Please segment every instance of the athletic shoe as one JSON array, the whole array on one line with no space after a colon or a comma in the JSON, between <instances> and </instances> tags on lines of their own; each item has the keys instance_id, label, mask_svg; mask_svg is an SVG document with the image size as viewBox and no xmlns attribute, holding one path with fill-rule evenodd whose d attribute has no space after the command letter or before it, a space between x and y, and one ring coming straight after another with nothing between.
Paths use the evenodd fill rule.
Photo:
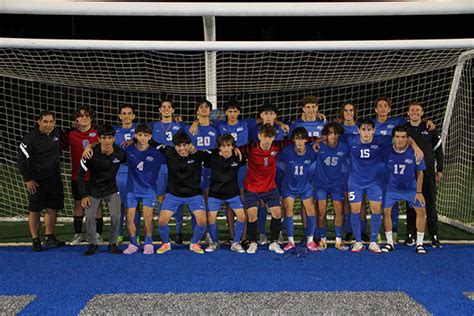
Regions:
<instances>
[{"instance_id":1,"label":"athletic shoe","mask_svg":"<svg viewBox=\"0 0 474 316\"><path fill-rule=\"evenodd\" d=\"M281 245L285 243L284 236L283 238L283 233L280 231L278 239L278 243Z\"/></svg>"},{"instance_id":2,"label":"athletic shoe","mask_svg":"<svg viewBox=\"0 0 474 316\"><path fill-rule=\"evenodd\" d=\"M209 233L207 231L205 238L206 243L209 245L210 245L214 242L213 241Z\"/></svg>"},{"instance_id":3,"label":"athletic shoe","mask_svg":"<svg viewBox=\"0 0 474 316\"><path fill-rule=\"evenodd\" d=\"M82 241L82 237L81 234L74 234L74 235L70 243L70 245L80 245Z\"/></svg>"},{"instance_id":4,"label":"athletic shoe","mask_svg":"<svg viewBox=\"0 0 474 316\"><path fill-rule=\"evenodd\" d=\"M239 253L245 253L245 251L240 243L236 242L234 242L233 244L232 242L231 249L230 247L231 251L233 251Z\"/></svg>"},{"instance_id":5,"label":"athletic shoe","mask_svg":"<svg viewBox=\"0 0 474 316\"><path fill-rule=\"evenodd\" d=\"M118 248L118 246L114 243L112 243L108 245L108 252L112 254L122 254L123 252L122 250Z\"/></svg>"},{"instance_id":6,"label":"athletic shoe","mask_svg":"<svg viewBox=\"0 0 474 316\"><path fill-rule=\"evenodd\" d=\"M366 233L362 233L361 236L363 242L369 242L370 240L370 236Z\"/></svg>"},{"instance_id":7,"label":"athletic shoe","mask_svg":"<svg viewBox=\"0 0 474 316\"><path fill-rule=\"evenodd\" d=\"M200 254L204 254L204 250L201 248L200 244L195 244L191 243L189 246L189 250L195 253Z\"/></svg>"},{"instance_id":8,"label":"athletic shoe","mask_svg":"<svg viewBox=\"0 0 474 316\"><path fill-rule=\"evenodd\" d=\"M219 248L220 246L220 244L218 243L212 243L208 245L209 246L205 248L205 252L209 252L207 253L213 252Z\"/></svg>"},{"instance_id":9,"label":"athletic shoe","mask_svg":"<svg viewBox=\"0 0 474 316\"><path fill-rule=\"evenodd\" d=\"M416 254L426 254L427 252L424 246L422 245L417 245L416 248Z\"/></svg>"},{"instance_id":10,"label":"athletic shoe","mask_svg":"<svg viewBox=\"0 0 474 316\"><path fill-rule=\"evenodd\" d=\"M163 254L171 250L171 246L170 243L163 243L161 247L158 249L157 249L156 253L159 254Z\"/></svg>"},{"instance_id":11,"label":"athletic shoe","mask_svg":"<svg viewBox=\"0 0 474 316\"><path fill-rule=\"evenodd\" d=\"M56 238L54 235L49 235L51 236L46 236L45 241L45 246L49 248L54 247L60 247L65 246L66 243L57 239Z\"/></svg>"},{"instance_id":12,"label":"athletic shoe","mask_svg":"<svg viewBox=\"0 0 474 316\"><path fill-rule=\"evenodd\" d=\"M335 247L337 249L343 251L345 251L349 249L349 247L345 245L344 241L340 241L342 242L336 242Z\"/></svg>"},{"instance_id":13,"label":"athletic shoe","mask_svg":"<svg viewBox=\"0 0 474 316\"><path fill-rule=\"evenodd\" d=\"M258 246L256 242L251 242L248 247L247 251L245 251L249 254L255 254L258 248Z\"/></svg>"},{"instance_id":14,"label":"athletic shoe","mask_svg":"<svg viewBox=\"0 0 474 316\"><path fill-rule=\"evenodd\" d=\"M410 247L415 245L415 241L412 235L413 234L408 234L404 242L404 243L406 246L410 246Z\"/></svg>"},{"instance_id":15,"label":"athletic shoe","mask_svg":"<svg viewBox=\"0 0 474 316\"><path fill-rule=\"evenodd\" d=\"M442 248L442 245L437 236L438 235L433 235L433 238L431 240L431 246L434 248Z\"/></svg>"},{"instance_id":16,"label":"athletic shoe","mask_svg":"<svg viewBox=\"0 0 474 316\"><path fill-rule=\"evenodd\" d=\"M95 254L98 253L98 248L97 244L89 244L89 247L88 248L84 253L85 256L90 256Z\"/></svg>"},{"instance_id":17,"label":"athletic shoe","mask_svg":"<svg viewBox=\"0 0 474 316\"><path fill-rule=\"evenodd\" d=\"M285 247L284 246L284 251L288 251L292 249L296 248L296 247L295 243L290 242L289 241Z\"/></svg>"},{"instance_id":18,"label":"athletic shoe","mask_svg":"<svg viewBox=\"0 0 474 316\"><path fill-rule=\"evenodd\" d=\"M150 255L154 253L154 248L152 244L146 244L144 245L143 254L146 255Z\"/></svg>"},{"instance_id":19,"label":"athletic shoe","mask_svg":"<svg viewBox=\"0 0 474 316\"><path fill-rule=\"evenodd\" d=\"M241 244L244 249L248 249L251 243L251 241L247 239L243 240L242 240L240 244Z\"/></svg>"},{"instance_id":20,"label":"athletic shoe","mask_svg":"<svg viewBox=\"0 0 474 316\"><path fill-rule=\"evenodd\" d=\"M362 242L356 242L352 245L351 252L360 252L364 250L364 246Z\"/></svg>"},{"instance_id":21,"label":"athletic shoe","mask_svg":"<svg viewBox=\"0 0 474 316\"><path fill-rule=\"evenodd\" d=\"M123 255L124 254L130 255L136 253L138 251L138 247L130 243L127 248L123 251Z\"/></svg>"},{"instance_id":22,"label":"athletic shoe","mask_svg":"<svg viewBox=\"0 0 474 316\"><path fill-rule=\"evenodd\" d=\"M374 253L381 253L382 251L379 245L375 242L370 242L368 249L369 250Z\"/></svg>"},{"instance_id":23,"label":"athletic shoe","mask_svg":"<svg viewBox=\"0 0 474 316\"><path fill-rule=\"evenodd\" d=\"M314 252L318 251L320 250L317 244L313 241L309 242L307 242L306 246L309 251Z\"/></svg>"},{"instance_id":24,"label":"athletic shoe","mask_svg":"<svg viewBox=\"0 0 474 316\"><path fill-rule=\"evenodd\" d=\"M321 250L326 250L328 246L327 247L327 242L326 242L322 240L320 240L318 244L318 246L320 249Z\"/></svg>"},{"instance_id":25,"label":"athletic shoe","mask_svg":"<svg viewBox=\"0 0 474 316\"><path fill-rule=\"evenodd\" d=\"M386 253L391 252L395 250L394 246L390 244L385 244L381 249L382 252Z\"/></svg>"},{"instance_id":26,"label":"athletic shoe","mask_svg":"<svg viewBox=\"0 0 474 316\"><path fill-rule=\"evenodd\" d=\"M352 240L352 233L346 233L345 238L344 236L344 241L347 242L351 242Z\"/></svg>"},{"instance_id":27,"label":"athletic shoe","mask_svg":"<svg viewBox=\"0 0 474 316\"><path fill-rule=\"evenodd\" d=\"M97 243L103 243L104 241L104 240L101 234L97 233L96 234L96 239Z\"/></svg>"},{"instance_id":28,"label":"athletic shoe","mask_svg":"<svg viewBox=\"0 0 474 316\"><path fill-rule=\"evenodd\" d=\"M37 252L43 251L42 243L41 242L40 238L35 238L34 240L33 238L32 245L32 251Z\"/></svg>"},{"instance_id":29,"label":"athletic shoe","mask_svg":"<svg viewBox=\"0 0 474 316\"><path fill-rule=\"evenodd\" d=\"M182 244L183 242L183 234L181 233L177 233L175 236L175 243L178 244Z\"/></svg>"},{"instance_id":30,"label":"athletic shoe","mask_svg":"<svg viewBox=\"0 0 474 316\"><path fill-rule=\"evenodd\" d=\"M118 236L116 242L117 245L121 245L123 242L123 236Z\"/></svg>"},{"instance_id":31,"label":"athletic shoe","mask_svg":"<svg viewBox=\"0 0 474 316\"><path fill-rule=\"evenodd\" d=\"M277 242L271 242L269 246L269 250L274 252L278 254L283 254L284 252L284 251Z\"/></svg>"},{"instance_id":32,"label":"athletic shoe","mask_svg":"<svg viewBox=\"0 0 474 316\"><path fill-rule=\"evenodd\" d=\"M265 234L260 234L258 242L259 245L266 245L268 242L267 238Z\"/></svg>"}]
</instances>

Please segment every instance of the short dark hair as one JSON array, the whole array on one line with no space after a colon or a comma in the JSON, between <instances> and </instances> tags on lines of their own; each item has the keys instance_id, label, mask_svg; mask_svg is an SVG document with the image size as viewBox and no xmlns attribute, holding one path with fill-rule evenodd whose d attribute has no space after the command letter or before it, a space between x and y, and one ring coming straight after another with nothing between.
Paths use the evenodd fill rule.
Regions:
<instances>
[{"instance_id":1,"label":"short dark hair","mask_svg":"<svg viewBox=\"0 0 474 316\"><path fill-rule=\"evenodd\" d=\"M38 121L45 117L46 116L51 115L55 120L55 115L52 111L47 110L40 112L40 114L38 115L38 119L37 119Z\"/></svg>"},{"instance_id":2,"label":"short dark hair","mask_svg":"<svg viewBox=\"0 0 474 316\"><path fill-rule=\"evenodd\" d=\"M409 107L412 106L420 106L423 110L423 106L421 102L414 100L416 101L412 101L409 103Z\"/></svg>"},{"instance_id":3,"label":"short dark hair","mask_svg":"<svg viewBox=\"0 0 474 316\"><path fill-rule=\"evenodd\" d=\"M303 107L307 104L314 104L318 105L317 101L317 97L315 96L305 96L300 103L301 107Z\"/></svg>"},{"instance_id":4,"label":"short dark hair","mask_svg":"<svg viewBox=\"0 0 474 316\"><path fill-rule=\"evenodd\" d=\"M297 127L292 131L291 138L293 140L298 137L298 138L309 139L309 135L307 129L303 127Z\"/></svg>"},{"instance_id":5,"label":"short dark hair","mask_svg":"<svg viewBox=\"0 0 474 316\"><path fill-rule=\"evenodd\" d=\"M339 118L342 120L344 120L344 112L345 106L350 104L351 105L353 106L354 116L354 121L357 121L357 107L354 103L350 102L344 102L341 107L339 111Z\"/></svg>"},{"instance_id":6,"label":"short dark hair","mask_svg":"<svg viewBox=\"0 0 474 316\"><path fill-rule=\"evenodd\" d=\"M391 102L388 97L383 96L379 96L375 101L375 107L377 107L378 102L383 101L387 102L390 108L391 108L392 105Z\"/></svg>"},{"instance_id":7,"label":"short dark hair","mask_svg":"<svg viewBox=\"0 0 474 316\"><path fill-rule=\"evenodd\" d=\"M236 146L235 140L233 136L227 133L220 135L217 141L217 148L219 148L225 143L230 143L233 147L237 147Z\"/></svg>"},{"instance_id":8,"label":"short dark hair","mask_svg":"<svg viewBox=\"0 0 474 316\"><path fill-rule=\"evenodd\" d=\"M362 125L369 125L373 128L375 128L375 124L373 120L369 118L364 118L358 121L358 128L361 128Z\"/></svg>"},{"instance_id":9,"label":"short dark hair","mask_svg":"<svg viewBox=\"0 0 474 316\"><path fill-rule=\"evenodd\" d=\"M225 103L224 107L224 111L227 111L229 109L236 109L240 111L241 107L241 104L237 101L238 100L232 99Z\"/></svg>"},{"instance_id":10,"label":"short dark hair","mask_svg":"<svg viewBox=\"0 0 474 316\"><path fill-rule=\"evenodd\" d=\"M175 146L183 144L189 144L191 143L191 139L189 135L186 133L182 131L180 131L174 135L173 138L173 143Z\"/></svg>"},{"instance_id":11,"label":"short dark hair","mask_svg":"<svg viewBox=\"0 0 474 316\"><path fill-rule=\"evenodd\" d=\"M98 133L99 137L104 136L115 136L115 132L114 128L110 125L106 124L107 125L100 126L98 129Z\"/></svg>"},{"instance_id":12,"label":"short dark hair","mask_svg":"<svg viewBox=\"0 0 474 316\"><path fill-rule=\"evenodd\" d=\"M322 135L324 135L326 136L330 134L332 129L335 134L340 135L344 134L344 130L342 126L339 124L335 122L330 122L323 127L322 131Z\"/></svg>"},{"instance_id":13,"label":"short dark hair","mask_svg":"<svg viewBox=\"0 0 474 316\"><path fill-rule=\"evenodd\" d=\"M122 110L122 109L127 108L133 109L132 110L133 114L135 111L135 109L133 105L129 104L123 104L119 106L119 110L118 113L120 114Z\"/></svg>"},{"instance_id":14,"label":"short dark hair","mask_svg":"<svg viewBox=\"0 0 474 316\"><path fill-rule=\"evenodd\" d=\"M206 104L212 111L212 103L209 101L205 99L201 99L203 100L198 101L196 105L196 111L197 111L199 107L203 104Z\"/></svg>"},{"instance_id":15,"label":"short dark hair","mask_svg":"<svg viewBox=\"0 0 474 316\"><path fill-rule=\"evenodd\" d=\"M259 134L261 134L267 137L275 137L277 134L275 127L268 123L264 124L259 127Z\"/></svg>"},{"instance_id":16,"label":"short dark hair","mask_svg":"<svg viewBox=\"0 0 474 316\"><path fill-rule=\"evenodd\" d=\"M139 123L135 129L135 134L141 133L152 134L152 130L150 126L146 124L142 123Z\"/></svg>"},{"instance_id":17,"label":"short dark hair","mask_svg":"<svg viewBox=\"0 0 474 316\"><path fill-rule=\"evenodd\" d=\"M94 111L91 107L87 105L82 105L84 106L80 106L78 109L77 108L73 114L73 119L74 121L83 114L81 114L82 111L89 116L92 121L94 118Z\"/></svg>"},{"instance_id":18,"label":"short dark hair","mask_svg":"<svg viewBox=\"0 0 474 316\"><path fill-rule=\"evenodd\" d=\"M272 110L276 115L278 110L276 105L275 105L270 102L265 102L260 108L260 109L259 113L267 112L267 111L271 112Z\"/></svg>"},{"instance_id":19,"label":"short dark hair","mask_svg":"<svg viewBox=\"0 0 474 316\"><path fill-rule=\"evenodd\" d=\"M402 125L399 125L395 127L392 131L392 137L394 137L396 132L405 132L407 135L408 137L408 131L407 127Z\"/></svg>"},{"instance_id":20,"label":"short dark hair","mask_svg":"<svg viewBox=\"0 0 474 316\"><path fill-rule=\"evenodd\" d=\"M169 102L170 103L172 108L175 109L175 105L173 101L171 99L167 98L166 98L162 100L161 99L159 107L161 107L165 102Z\"/></svg>"}]
</instances>

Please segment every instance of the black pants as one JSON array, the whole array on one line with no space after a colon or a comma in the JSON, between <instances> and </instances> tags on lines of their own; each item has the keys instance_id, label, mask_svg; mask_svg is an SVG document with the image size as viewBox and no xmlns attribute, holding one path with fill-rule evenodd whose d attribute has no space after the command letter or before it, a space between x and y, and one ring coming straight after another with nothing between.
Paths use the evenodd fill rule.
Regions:
<instances>
[{"instance_id":1,"label":"black pants","mask_svg":"<svg viewBox=\"0 0 474 316\"><path fill-rule=\"evenodd\" d=\"M434 235L438 235L438 219L436 207L436 185L435 178L434 174L425 174L423 180L422 193L425 199L426 203L427 227L427 231L432 239ZM416 213L413 208L407 207L407 234L412 234L414 237L416 233Z\"/></svg>"}]
</instances>

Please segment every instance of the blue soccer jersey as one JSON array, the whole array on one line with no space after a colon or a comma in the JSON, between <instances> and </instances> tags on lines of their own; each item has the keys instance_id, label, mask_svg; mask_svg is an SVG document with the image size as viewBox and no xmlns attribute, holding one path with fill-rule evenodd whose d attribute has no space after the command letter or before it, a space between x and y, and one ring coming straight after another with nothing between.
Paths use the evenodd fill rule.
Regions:
<instances>
[{"instance_id":1,"label":"blue soccer jersey","mask_svg":"<svg viewBox=\"0 0 474 316\"><path fill-rule=\"evenodd\" d=\"M127 192L131 192L135 194L141 194L146 195L152 193L156 195L156 183L160 166L165 163L165 159L161 153L156 148L150 147L146 151L141 151L134 145L130 145L125 150L127 155L128 167L128 171Z\"/></svg>"},{"instance_id":2,"label":"blue soccer jersey","mask_svg":"<svg viewBox=\"0 0 474 316\"><path fill-rule=\"evenodd\" d=\"M172 142L174 135L178 133L183 127L182 124L173 121L170 123L164 123L161 121L157 121L150 124L152 131L152 136L153 140L160 144L168 146L173 146L173 142Z\"/></svg>"},{"instance_id":3,"label":"blue soccer jersey","mask_svg":"<svg viewBox=\"0 0 474 316\"><path fill-rule=\"evenodd\" d=\"M291 136L293 131L296 127L302 127L306 129L308 133L309 137L321 137L322 128L323 129L327 122L325 121L320 120L310 121L304 121L300 118L296 120L291 124L289 135Z\"/></svg>"},{"instance_id":4,"label":"blue soccer jersey","mask_svg":"<svg viewBox=\"0 0 474 316\"><path fill-rule=\"evenodd\" d=\"M379 122L376 117L375 119L374 117L375 129L375 135L391 136L392 134L393 129L397 126L402 125L404 125L408 122L404 119L399 117L390 117L383 123Z\"/></svg>"},{"instance_id":5,"label":"blue soccer jersey","mask_svg":"<svg viewBox=\"0 0 474 316\"><path fill-rule=\"evenodd\" d=\"M203 126L199 125L198 128L197 134L193 135L189 132L190 126L185 126L185 131L191 138L192 143L194 147L198 150L204 150L213 149L217 147L217 140L220 134L217 128L211 125L207 126Z\"/></svg>"},{"instance_id":6,"label":"blue soccer jersey","mask_svg":"<svg viewBox=\"0 0 474 316\"><path fill-rule=\"evenodd\" d=\"M246 145L249 141L249 130L247 125L244 121L240 120L235 125L231 125L224 121L219 124L219 130L221 134L229 134L233 136L236 142L236 146L239 147Z\"/></svg>"},{"instance_id":7,"label":"blue soccer jersey","mask_svg":"<svg viewBox=\"0 0 474 316\"><path fill-rule=\"evenodd\" d=\"M417 186L416 171L427 169L423 160L419 163L417 163L413 148L410 145L404 152L397 152L393 147L388 150L385 156L385 162L388 169L389 175L388 179L387 190L410 191L416 192Z\"/></svg>"},{"instance_id":8,"label":"blue soccer jersey","mask_svg":"<svg viewBox=\"0 0 474 316\"><path fill-rule=\"evenodd\" d=\"M342 142L339 142L336 147L333 148L322 142L318 151L314 174L314 180L315 186L327 189L333 188L342 185L345 178L343 175L343 167L349 158L349 146Z\"/></svg>"},{"instance_id":9,"label":"blue soccer jersey","mask_svg":"<svg viewBox=\"0 0 474 316\"><path fill-rule=\"evenodd\" d=\"M284 148L278 157L278 162L283 164L284 168L284 174L282 187L284 192L288 191L289 192L303 193L309 189L311 195L311 188L309 183L310 179L310 175L309 171L311 164L316 160L316 154L310 145L306 145L306 152L302 155L297 154L293 145L291 145Z\"/></svg>"},{"instance_id":10,"label":"blue soccer jersey","mask_svg":"<svg viewBox=\"0 0 474 316\"><path fill-rule=\"evenodd\" d=\"M137 123L133 123L131 128L125 128L115 125L113 127L115 131L115 144L120 147L123 148L123 144L127 141L135 139L134 138L135 130ZM122 164L119 169L119 173L127 173L127 166L126 164Z\"/></svg>"}]
</instances>

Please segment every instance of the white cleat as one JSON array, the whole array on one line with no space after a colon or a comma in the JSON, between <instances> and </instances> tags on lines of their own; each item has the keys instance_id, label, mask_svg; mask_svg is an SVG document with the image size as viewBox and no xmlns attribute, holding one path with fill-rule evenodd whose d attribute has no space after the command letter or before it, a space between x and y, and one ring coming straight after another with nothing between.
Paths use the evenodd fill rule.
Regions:
<instances>
[{"instance_id":1,"label":"white cleat","mask_svg":"<svg viewBox=\"0 0 474 316\"><path fill-rule=\"evenodd\" d=\"M236 242L232 243L232 244L230 249L235 252L240 253L245 253L245 251L241 245L240 243Z\"/></svg>"},{"instance_id":2,"label":"white cleat","mask_svg":"<svg viewBox=\"0 0 474 316\"><path fill-rule=\"evenodd\" d=\"M247 250L247 253L250 254L255 254L257 250L258 246L257 243L253 242L251 242Z\"/></svg>"},{"instance_id":3,"label":"white cleat","mask_svg":"<svg viewBox=\"0 0 474 316\"><path fill-rule=\"evenodd\" d=\"M267 238L265 234L260 234L258 242L259 245L264 245L268 244L268 242Z\"/></svg>"},{"instance_id":4,"label":"white cleat","mask_svg":"<svg viewBox=\"0 0 474 316\"><path fill-rule=\"evenodd\" d=\"M277 242L272 242L269 246L269 250L274 252L278 254L283 254L284 252L284 251Z\"/></svg>"},{"instance_id":5,"label":"white cleat","mask_svg":"<svg viewBox=\"0 0 474 316\"><path fill-rule=\"evenodd\" d=\"M205 252L209 252L207 253L213 252L219 248L220 246L220 244L218 243L212 243L210 244L205 248Z\"/></svg>"}]
</instances>

